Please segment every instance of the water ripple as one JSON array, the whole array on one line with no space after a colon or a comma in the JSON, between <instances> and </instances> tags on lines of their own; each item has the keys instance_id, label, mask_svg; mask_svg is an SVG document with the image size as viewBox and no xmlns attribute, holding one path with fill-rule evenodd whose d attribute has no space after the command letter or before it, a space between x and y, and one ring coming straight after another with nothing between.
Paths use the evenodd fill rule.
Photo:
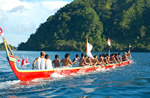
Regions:
<instances>
[{"instance_id":1,"label":"water ripple","mask_svg":"<svg viewBox=\"0 0 150 98\"><path fill-rule=\"evenodd\" d=\"M59 76L55 77L57 75L55 74L54 73L54 77L51 77L46 79L36 79L30 82L23 82L19 81L12 71L7 61L5 55L6 57L5 51L0 51L0 97L6 97L10 98L15 97L22 97L26 98L31 97L40 97L69 98L98 98L102 97L107 98L132 98L134 97L139 98L143 97L144 98L149 98L150 96L150 53L132 53L133 58L132 60L132 64L128 66L116 68L101 72L99 71L88 73L80 73L76 74L72 77L68 76ZM39 52L25 51L17 51L13 52L20 58L23 56L25 57L29 56L29 61L32 62L38 56ZM52 60L55 54L59 54L61 60L66 52L47 52L50 56ZM81 54L81 52L68 52L71 54L71 58L72 60L76 53ZM23 68L31 68L31 66L27 66ZM100 54L99 52L95 52L94 54Z\"/></svg>"}]
</instances>

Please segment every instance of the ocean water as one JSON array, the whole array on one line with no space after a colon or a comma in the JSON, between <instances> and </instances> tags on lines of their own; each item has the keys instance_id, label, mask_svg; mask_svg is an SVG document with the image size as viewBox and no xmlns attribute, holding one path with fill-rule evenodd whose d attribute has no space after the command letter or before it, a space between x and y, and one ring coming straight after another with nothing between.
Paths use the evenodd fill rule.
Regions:
<instances>
[{"instance_id":1,"label":"ocean water","mask_svg":"<svg viewBox=\"0 0 150 98\"><path fill-rule=\"evenodd\" d=\"M12 71L8 62L6 58L6 54L5 51L0 51L0 97L6 97L10 98L25 97L23 98L30 97L45 97L50 98L48 97L59 98L134 98L132 97L139 98L149 98L150 96L150 53L134 53L136 52L131 53L133 58L132 57L132 62L130 65L109 70L101 72L99 71L94 72L77 74L77 75L70 77L56 75L53 79L45 79L47 80L39 79L28 82L23 82L19 81ZM31 64L34 60L34 59L40 55L40 51L14 51L14 54L18 56L21 60L23 55L24 58L28 57L28 60ZM83 52L50 52L46 51L46 53L50 55L50 59L54 59L55 54L58 54L60 59L64 58L65 53L70 53L71 57L69 58L73 59L77 53L80 55ZM23 65L23 69L30 69L32 68L32 64L24 66ZM92 53L98 55L102 53L103 52L94 52ZM17 64L18 68L20 68L20 64Z\"/></svg>"}]
</instances>

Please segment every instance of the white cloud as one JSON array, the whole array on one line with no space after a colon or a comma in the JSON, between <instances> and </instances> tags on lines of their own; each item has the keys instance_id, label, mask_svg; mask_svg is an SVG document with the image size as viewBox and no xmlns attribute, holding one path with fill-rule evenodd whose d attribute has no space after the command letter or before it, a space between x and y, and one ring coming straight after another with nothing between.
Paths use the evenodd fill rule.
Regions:
<instances>
[{"instance_id":1,"label":"white cloud","mask_svg":"<svg viewBox=\"0 0 150 98\"><path fill-rule=\"evenodd\" d=\"M13 12L11 13L16 12L21 13L28 10L28 8L27 10L24 6L20 5L22 6L18 6L8 11L9 12Z\"/></svg>"},{"instance_id":2,"label":"white cloud","mask_svg":"<svg viewBox=\"0 0 150 98\"><path fill-rule=\"evenodd\" d=\"M27 40L31 33L35 33L36 28L42 23L46 21L46 20L49 16L54 14L59 8L64 6L71 2L62 1L58 0L50 1L52 0L46 1L32 1L30 0L30 2L17 0L0 0L0 27L2 27L4 32L4 35L8 41L8 44L10 40L11 42L10 43L16 46L21 42L23 41L23 42ZM11 40L9 39L12 38L12 35L15 39ZM19 35L22 35L20 36L19 38ZM24 35L24 37L23 37L22 36ZM21 39L20 37L22 37Z\"/></svg>"}]
</instances>

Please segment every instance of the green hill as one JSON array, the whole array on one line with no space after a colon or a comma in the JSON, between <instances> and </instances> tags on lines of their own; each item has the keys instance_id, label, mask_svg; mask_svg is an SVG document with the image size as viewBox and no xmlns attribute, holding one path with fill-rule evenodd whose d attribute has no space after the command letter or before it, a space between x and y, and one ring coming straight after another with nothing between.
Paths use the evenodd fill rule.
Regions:
<instances>
[{"instance_id":1,"label":"green hill","mask_svg":"<svg viewBox=\"0 0 150 98\"><path fill-rule=\"evenodd\" d=\"M41 24L34 34L32 34L26 43L22 43L18 46L18 50L49 50L54 51L58 50L63 51L85 51L85 38L87 34L89 37L89 42L94 46L93 51L107 51L108 49L106 42L107 38L110 37L112 43L111 50L114 51L123 51L128 49L128 44L131 43L132 45L132 50L135 51L150 51L150 46L149 42L150 38L150 0L74 0L73 2L60 9L55 15L49 17L45 23Z\"/></svg>"},{"instance_id":2,"label":"green hill","mask_svg":"<svg viewBox=\"0 0 150 98\"><path fill-rule=\"evenodd\" d=\"M5 50L5 46L4 43L0 43L0 50ZM16 47L9 45L12 50L16 50Z\"/></svg>"}]
</instances>

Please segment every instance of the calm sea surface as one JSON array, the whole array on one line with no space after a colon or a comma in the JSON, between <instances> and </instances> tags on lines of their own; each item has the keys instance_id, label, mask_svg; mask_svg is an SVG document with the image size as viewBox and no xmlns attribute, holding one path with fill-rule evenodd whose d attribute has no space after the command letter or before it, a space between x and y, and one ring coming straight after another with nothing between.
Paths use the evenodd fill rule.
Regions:
<instances>
[{"instance_id":1,"label":"calm sea surface","mask_svg":"<svg viewBox=\"0 0 150 98\"><path fill-rule=\"evenodd\" d=\"M132 53L132 64L131 64L127 66L115 68L108 71L100 72L99 71L86 74L85 73L76 75L72 77L63 77L57 76L53 79L45 80L35 80L31 82L26 82L24 83L17 79L17 78L12 71L6 59L6 55L5 51L0 51L0 97L15 97L13 98L20 97L51 97L60 98L58 97L65 98L97 98L101 97L106 98L134 98L132 97L139 98L149 98L150 96L150 53ZM30 59L28 61L32 63L36 57L40 55L40 51L14 51L14 54L18 56L22 60L22 56L27 57ZM54 59L55 54L58 54L60 57L60 59L64 58L65 53L70 53L72 59L74 58L76 54L80 54L83 52L45 52L50 55L50 59ZM23 65L23 69L30 69L32 68L31 63L30 65L24 66ZM102 52L93 52L93 54L99 55ZM20 68L20 64L17 64L18 68Z\"/></svg>"}]
</instances>

